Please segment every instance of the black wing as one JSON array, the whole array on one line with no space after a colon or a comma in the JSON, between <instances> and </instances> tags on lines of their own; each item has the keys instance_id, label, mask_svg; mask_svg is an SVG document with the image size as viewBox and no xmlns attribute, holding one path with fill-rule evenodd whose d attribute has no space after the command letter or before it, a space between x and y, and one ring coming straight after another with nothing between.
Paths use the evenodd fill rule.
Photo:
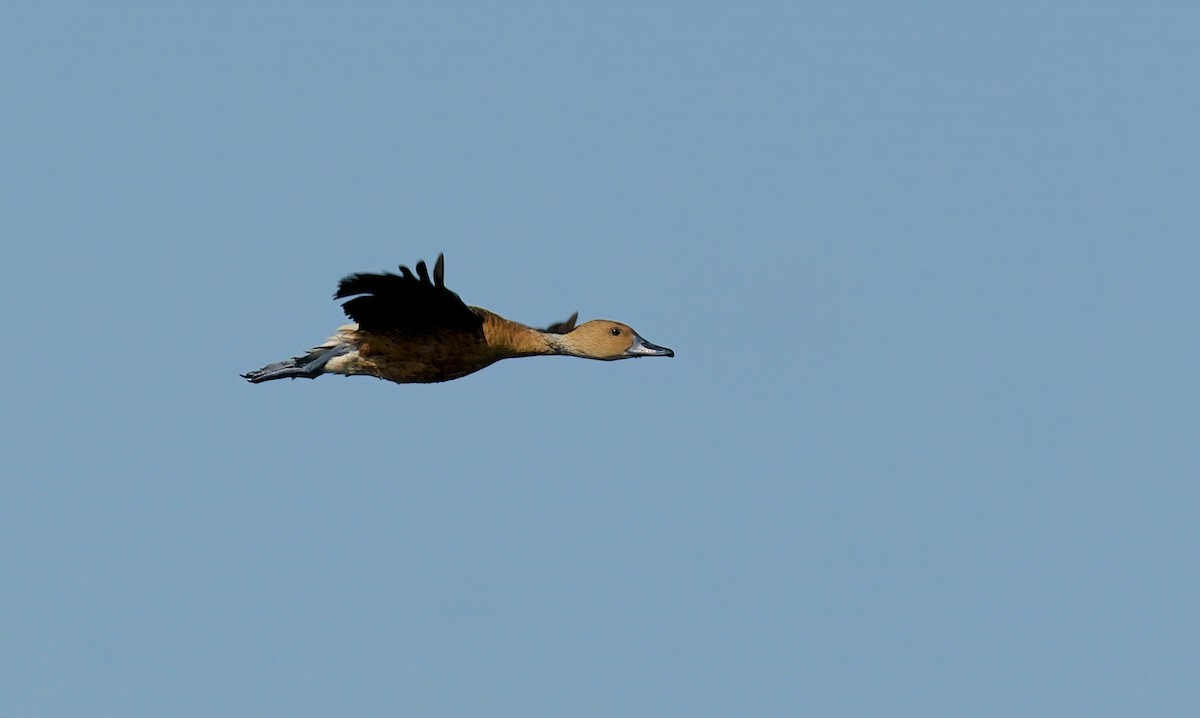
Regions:
<instances>
[{"instance_id":1,"label":"black wing","mask_svg":"<svg viewBox=\"0 0 1200 718\"><path fill-rule=\"evenodd\" d=\"M575 312L565 321L553 324L546 328L544 331L548 333L563 334L569 333L571 331L575 328L575 324L578 317L578 312Z\"/></svg>"},{"instance_id":2,"label":"black wing","mask_svg":"<svg viewBox=\"0 0 1200 718\"><path fill-rule=\"evenodd\" d=\"M482 318L465 305L458 295L444 286L444 258L440 253L433 271L432 281L424 260L416 263L416 275L405 266L399 266L400 274L352 274L340 280L335 299L354 297L342 305L347 317L358 323L362 330L376 332L429 333L440 330L462 330L476 332L481 330Z\"/></svg>"}]
</instances>

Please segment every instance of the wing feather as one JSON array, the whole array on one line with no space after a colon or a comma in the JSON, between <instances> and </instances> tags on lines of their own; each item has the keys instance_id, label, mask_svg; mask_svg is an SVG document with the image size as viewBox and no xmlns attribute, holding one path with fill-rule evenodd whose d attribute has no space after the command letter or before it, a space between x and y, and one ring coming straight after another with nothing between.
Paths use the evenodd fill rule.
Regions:
<instances>
[{"instance_id":1,"label":"wing feather","mask_svg":"<svg viewBox=\"0 0 1200 718\"><path fill-rule=\"evenodd\" d=\"M567 320L553 324L546 328L545 331L549 333L560 334L564 334L568 333L574 329L576 321L578 317L578 312L574 312Z\"/></svg>"},{"instance_id":2,"label":"wing feather","mask_svg":"<svg viewBox=\"0 0 1200 718\"><path fill-rule=\"evenodd\" d=\"M444 257L440 254L435 265L432 280L426 263L420 260L416 265L416 275L406 266L399 266L400 274L386 273L362 273L348 275L340 281L335 299L351 298L342 305L348 317L359 324L360 329L373 332L393 332L420 334L446 330L456 330L476 333L481 332L482 318L464 304L457 294L444 286Z\"/></svg>"}]
</instances>

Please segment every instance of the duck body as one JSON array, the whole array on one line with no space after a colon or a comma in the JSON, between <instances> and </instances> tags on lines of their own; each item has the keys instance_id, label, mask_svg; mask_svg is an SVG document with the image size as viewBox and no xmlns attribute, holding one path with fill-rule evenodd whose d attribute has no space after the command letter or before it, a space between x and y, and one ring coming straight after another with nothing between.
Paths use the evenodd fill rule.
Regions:
<instances>
[{"instance_id":1,"label":"duck body","mask_svg":"<svg viewBox=\"0 0 1200 718\"><path fill-rule=\"evenodd\" d=\"M483 319L479 332L440 329L415 337L397 332L375 332L361 330L358 324L343 325L320 349L348 345L354 349L330 360L325 367L325 372L347 375L368 375L398 383L434 383L457 379L480 370L502 359L547 353L534 350L540 343L548 347L549 343L536 337L537 330L512 322L484 309L471 307ZM523 352L521 344L528 345Z\"/></svg>"},{"instance_id":2,"label":"duck body","mask_svg":"<svg viewBox=\"0 0 1200 718\"><path fill-rule=\"evenodd\" d=\"M612 360L645 356L674 356L674 351L646 342L630 326L608 320L594 320L575 327L576 315L542 330L518 323L485 309L466 305L444 285L444 256L439 256L431 278L424 262L417 262L415 274L402 265L400 274L355 274L341 279L335 299L350 298L342 307L354 322L340 327L332 337L306 354L269 365L241 376L254 384L281 378L315 378L321 374L366 375L398 383L436 383L464 377L503 359L543 355L563 355L602 360Z\"/></svg>"}]
</instances>

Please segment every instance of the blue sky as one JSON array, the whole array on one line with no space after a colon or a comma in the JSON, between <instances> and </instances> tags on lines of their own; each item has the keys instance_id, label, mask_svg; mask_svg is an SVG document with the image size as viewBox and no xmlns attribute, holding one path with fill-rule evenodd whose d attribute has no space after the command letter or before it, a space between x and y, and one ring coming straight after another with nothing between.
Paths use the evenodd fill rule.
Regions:
<instances>
[{"instance_id":1,"label":"blue sky","mask_svg":"<svg viewBox=\"0 0 1200 718\"><path fill-rule=\"evenodd\" d=\"M1200 10L1190 3L356 3L116 3L11 3L0 31L0 281L9 346L0 412L0 693L7 715L1023 716L1194 715L1200 712L1198 304ZM343 320L331 296L338 277L437 257L447 254L447 283L468 302L540 326L570 315L626 321L677 358L607 363L552 358L511 361L446 385L398 386L360 378L246 385L237 374L307 349Z\"/></svg>"}]
</instances>

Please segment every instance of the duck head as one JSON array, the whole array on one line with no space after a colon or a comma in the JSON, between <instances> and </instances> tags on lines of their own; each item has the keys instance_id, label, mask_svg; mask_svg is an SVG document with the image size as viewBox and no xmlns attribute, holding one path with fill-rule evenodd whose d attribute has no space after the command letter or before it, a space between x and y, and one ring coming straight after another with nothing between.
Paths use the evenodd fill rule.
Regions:
<instances>
[{"instance_id":1,"label":"duck head","mask_svg":"<svg viewBox=\"0 0 1200 718\"><path fill-rule=\"evenodd\" d=\"M559 338L559 343L566 352L575 356L600 360L614 360L648 356L674 356L673 350L650 343L644 339L628 325L610 320L592 320L577 327Z\"/></svg>"}]
</instances>

